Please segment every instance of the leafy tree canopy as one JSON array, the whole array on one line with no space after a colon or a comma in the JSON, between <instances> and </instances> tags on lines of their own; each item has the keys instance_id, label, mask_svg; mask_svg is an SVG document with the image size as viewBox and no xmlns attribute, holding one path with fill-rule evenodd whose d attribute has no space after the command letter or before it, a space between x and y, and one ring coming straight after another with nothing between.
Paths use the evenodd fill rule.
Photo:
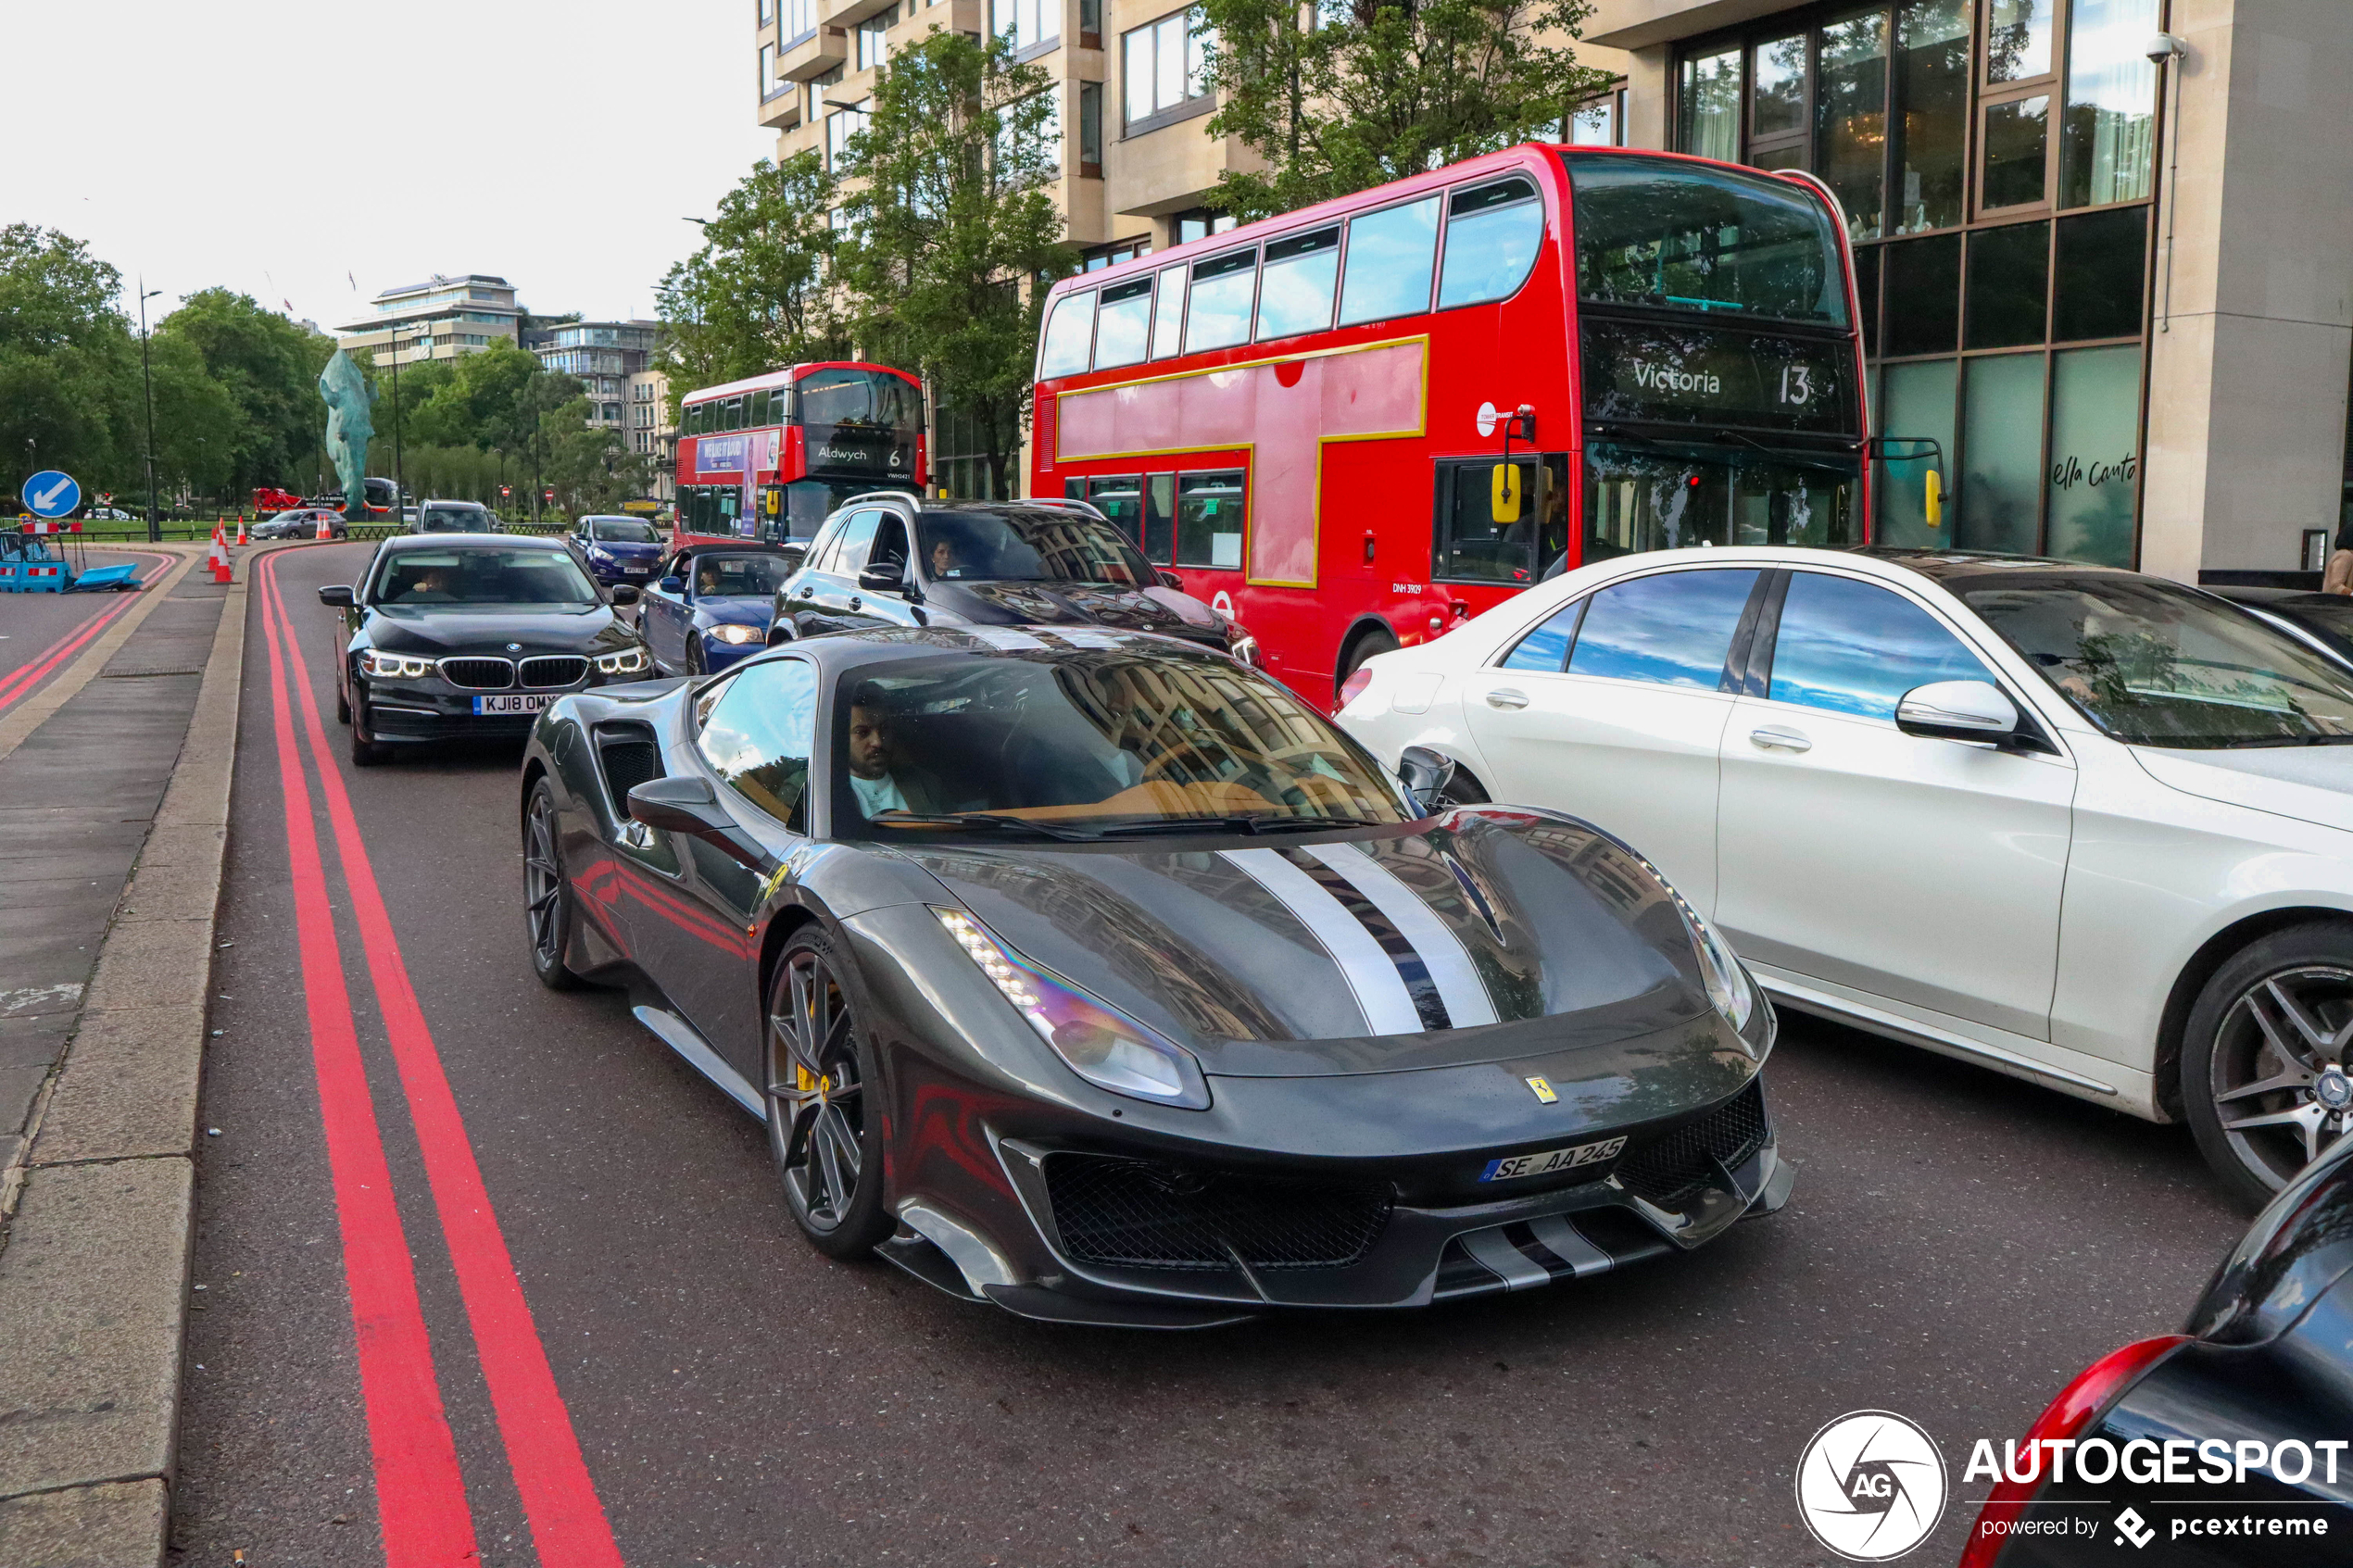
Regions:
<instances>
[{"instance_id":1,"label":"leafy tree canopy","mask_svg":"<svg viewBox=\"0 0 2353 1568\"><path fill-rule=\"evenodd\" d=\"M1205 128L1210 135L1238 137L1263 160L1264 168L1223 172L1218 189L1221 204L1245 221L1331 199L1528 140L1550 137L1571 105L1606 87L1611 77L1576 63L1571 44L1592 7L1588 0L1201 0L1199 10L1213 37L1207 51L1209 83L1223 100Z\"/></svg>"},{"instance_id":2,"label":"leafy tree canopy","mask_svg":"<svg viewBox=\"0 0 2353 1568\"><path fill-rule=\"evenodd\" d=\"M680 394L806 360L842 358L849 351L849 337L828 296L824 273L836 245L828 212L837 196L837 183L813 151L775 166L763 159L721 201L716 215L704 225L704 245L669 270L658 291L658 313L669 330L661 368L670 375L673 418Z\"/></svg>"}]
</instances>

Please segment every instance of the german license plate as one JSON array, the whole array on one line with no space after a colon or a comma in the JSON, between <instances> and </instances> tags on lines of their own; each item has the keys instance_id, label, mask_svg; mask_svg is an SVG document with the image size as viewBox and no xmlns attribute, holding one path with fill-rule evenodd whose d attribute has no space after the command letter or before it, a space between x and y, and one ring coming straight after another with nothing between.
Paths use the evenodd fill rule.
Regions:
<instances>
[{"instance_id":1,"label":"german license plate","mask_svg":"<svg viewBox=\"0 0 2353 1568\"><path fill-rule=\"evenodd\" d=\"M1479 1180L1493 1181L1546 1175L1606 1160L1620 1153L1628 1141L1622 1136L1562 1148L1490 1160Z\"/></svg>"},{"instance_id":2,"label":"german license plate","mask_svg":"<svg viewBox=\"0 0 2353 1568\"><path fill-rule=\"evenodd\" d=\"M474 714L478 716L535 714L547 709L559 694L502 694L475 696L472 700Z\"/></svg>"}]
</instances>

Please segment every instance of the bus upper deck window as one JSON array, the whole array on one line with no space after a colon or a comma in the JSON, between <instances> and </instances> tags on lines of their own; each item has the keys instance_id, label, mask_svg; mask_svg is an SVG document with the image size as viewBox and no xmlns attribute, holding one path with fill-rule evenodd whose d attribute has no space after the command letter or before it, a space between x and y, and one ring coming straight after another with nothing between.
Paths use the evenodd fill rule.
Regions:
<instances>
[{"instance_id":1,"label":"bus upper deck window","mask_svg":"<svg viewBox=\"0 0 2353 1568\"><path fill-rule=\"evenodd\" d=\"M1152 279L1149 276L1101 289L1097 320L1093 364L1097 370L1139 364L1146 356L1147 338L1151 310Z\"/></svg>"},{"instance_id":2,"label":"bus upper deck window","mask_svg":"<svg viewBox=\"0 0 2353 1568\"><path fill-rule=\"evenodd\" d=\"M1257 254L1254 247L1196 263L1191 270L1191 294L1185 344L1187 353L1242 344L1248 340L1255 289Z\"/></svg>"},{"instance_id":3,"label":"bus upper deck window","mask_svg":"<svg viewBox=\"0 0 2353 1568\"><path fill-rule=\"evenodd\" d=\"M1516 177L1453 192L1450 197L1439 302L1440 309L1504 299L1516 293L1531 270L1543 230L1542 206L1531 181Z\"/></svg>"},{"instance_id":4,"label":"bus upper deck window","mask_svg":"<svg viewBox=\"0 0 2353 1568\"><path fill-rule=\"evenodd\" d=\"M1182 323L1186 301L1187 267L1179 265L1160 270L1154 310L1151 355L1156 359L1173 357L1180 351Z\"/></svg>"},{"instance_id":5,"label":"bus upper deck window","mask_svg":"<svg viewBox=\"0 0 2353 1568\"><path fill-rule=\"evenodd\" d=\"M1090 291L1067 295L1053 304L1041 345L1038 377L1042 380L1083 372L1088 369L1094 322L1096 294Z\"/></svg>"},{"instance_id":6,"label":"bus upper deck window","mask_svg":"<svg viewBox=\"0 0 2353 1568\"><path fill-rule=\"evenodd\" d=\"M748 422L752 429L764 426L772 422L770 416L770 407L771 394L765 389L758 389L749 395Z\"/></svg>"},{"instance_id":7,"label":"bus upper deck window","mask_svg":"<svg viewBox=\"0 0 2353 1568\"><path fill-rule=\"evenodd\" d=\"M1435 269L1440 198L1434 194L1424 199L1357 217L1352 220L1339 320L1345 326L1428 311Z\"/></svg>"},{"instance_id":8,"label":"bus upper deck window","mask_svg":"<svg viewBox=\"0 0 2353 1568\"><path fill-rule=\"evenodd\" d=\"M1339 259L1339 228L1331 227L1267 243L1259 300L1257 338L1262 341L1327 329L1331 323Z\"/></svg>"}]
</instances>

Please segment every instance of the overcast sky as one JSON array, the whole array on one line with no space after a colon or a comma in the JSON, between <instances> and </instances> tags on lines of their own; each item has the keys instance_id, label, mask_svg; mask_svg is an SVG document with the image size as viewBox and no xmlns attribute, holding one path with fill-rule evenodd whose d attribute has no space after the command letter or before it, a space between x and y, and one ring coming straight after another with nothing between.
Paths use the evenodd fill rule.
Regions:
<instances>
[{"instance_id":1,"label":"overcast sky","mask_svg":"<svg viewBox=\"0 0 2353 1568\"><path fill-rule=\"evenodd\" d=\"M124 274L125 304L135 312L134 276L161 290L151 317L196 289L222 284L329 330L360 313L378 290L446 272L503 275L535 313L581 312L593 319L651 316L658 279L699 241L684 216L703 216L775 141L754 124L753 0L418 0L329 6L284 0L1 1L0 223L28 221L79 237Z\"/></svg>"}]
</instances>

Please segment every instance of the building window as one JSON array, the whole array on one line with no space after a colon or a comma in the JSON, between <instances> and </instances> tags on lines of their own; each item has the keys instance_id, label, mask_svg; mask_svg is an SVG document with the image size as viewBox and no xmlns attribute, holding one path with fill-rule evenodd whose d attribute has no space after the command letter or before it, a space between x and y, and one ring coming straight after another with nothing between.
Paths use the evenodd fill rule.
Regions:
<instances>
[{"instance_id":1,"label":"building window","mask_svg":"<svg viewBox=\"0 0 2353 1568\"><path fill-rule=\"evenodd\" d=\"M1079 174L1085 178L1102 178L1102 88L1101 82L1082 82L1079 85Z\"/></svg>"},{"instance_id":2,"label":"building window","mask_svg":"<svg viewBox=\"0 0 2353 1568\"><path fill-rule=\"evenodd\" d=\"M887 31L900 19L899 7L895 5L858 24L855 34L853 69L863 70L881 65L887 57Z\"/></svg>"},{"instance_id":3,"label":"building window","mask_svg":"<svg viewBox=\"0 0 2353 1568\"><path fill-rule=\"evenodd\" d=\"M776 95L782 87L777 77L777 47L772 44L762 44L759 50L759 87L760 98L763 103Z\"/></svg>"},{"instance_id":4,"label":"building window","mask_svg":"<svg viewBox=\"0 0 2353 1568\"><path fill-rule=\"evenodd\" d=\"M1123 34L1125 68L1125 122L1131 132L1158 116L1172 115L1206 101L1205 65L1200 13L1186 9Z\"/></svg>"},{"instance_id":5,"label":"building window","mask_svg":"<svg viewBox=\"0 0 2353 1568\"><path fill-rule=\"evenodd\" d=\"M776 13L775 6L775 0L757 0L757 25L764 28L774 20Z\"/></svg>"},{"instance_id":6,"label":"building window","mask_svg":"<svg viewBox=\"0 0 2353 1568\"><path fill-rule=\"evenodd\" d=\"M991 27L997 34L1010 36L1016 52L1025 52L1050 44L1058 38L1060 11L1057 0L991 0Z\"/></svg>"},{"instance_id":7,"label":"building window","mask_svg":"<svg viewBox=\"0 0 2353 1568\"><path fill-rule=\"evenodd\" d=\"M837 66L804 83L805 101L803 110L803 124L814 124L819 119L825 101L825 90L842 80L842 69Z\"/></svg>"},{"instance_id":8,"label":"building window","mask_svg":"<svg viewBox=\"0 0 2353 1568\"><path fill-rule=\"evenodd\" d=\"M1613 146L1625 145L1624 90L1620 88L1581 103L1568 116L1565 140L1572 144Z\"/></svg>"},{"instance_id":9,"label":"building window","mask_svg":"<svg viewBox=\"0 0 2353 1568\"><path fill-rule=\"evenodd\" d=\"M1679 149L1762 167L1808 169L1831 185L1849 219L1867 349L1878 385L1876 434L1935 440L1949 503L1940 528L1926 525L1920 463L1882 464L1877 474L1874 539L1888 546L2016 550L2124 565L2136 561L2141 387L2145 378L2147 259L2156 163L2157 72L2142 53L2160 20L2158 0L1884 0L1794 25L1781 19L1700 41L1675 62L1673 126Z\"/></svg>"},{"instance_id":10,"label":"building window","mask_svg":"<svg viewBox=\"0 0 2353 1568\"><path fill-rule=\"evenodd\" d=\"M1102 0L1080 0L1079 12L1080 46L1086 48L1101 48Z\"/></svg>"},{"instance_id":11,"label":"building window","mask_svg":"<svg viewBox=\"0 0 2353 1568\"><path fill-rule=\"evenodd\" d=\"M825 119L826 151L827 169L839 172L849 156L849 140L867 129L871 117L862 104L846 107L828 115Z\"/></svg>"},{"instance_id":12,"label":"building window","mask_svg":"<svg viewBox=\"0 0 2353 1568\"><path fill-rule=\"evenodd\" d=\"M1234 216L1205 207L1185 210L1173 216L1169 220L1170 231L1176 244L1180 245L1229 231L1237 225Z\"/></svg>"},{"instance_id":13,"label":"building window","mask_svg":"<svg viewBox=\"0 0 2353 1568\"><path fill-rule=\"evenodd\" d=\"M816 0L784 0L782 31L787 46L792 43L813 32L816 25Z\"/></svg>"},{"instance_id":14,"label":"building window","mask_svg":"<svg viewBox=\"0 0 2353 1568\"><path fill-rule=\"evenodd\" d=\"M1138 257L1148 253L1148 244L1140 238L1114 242L1082 252L1082 270L1094 271Z\"/></svg>"}]
</instances>

